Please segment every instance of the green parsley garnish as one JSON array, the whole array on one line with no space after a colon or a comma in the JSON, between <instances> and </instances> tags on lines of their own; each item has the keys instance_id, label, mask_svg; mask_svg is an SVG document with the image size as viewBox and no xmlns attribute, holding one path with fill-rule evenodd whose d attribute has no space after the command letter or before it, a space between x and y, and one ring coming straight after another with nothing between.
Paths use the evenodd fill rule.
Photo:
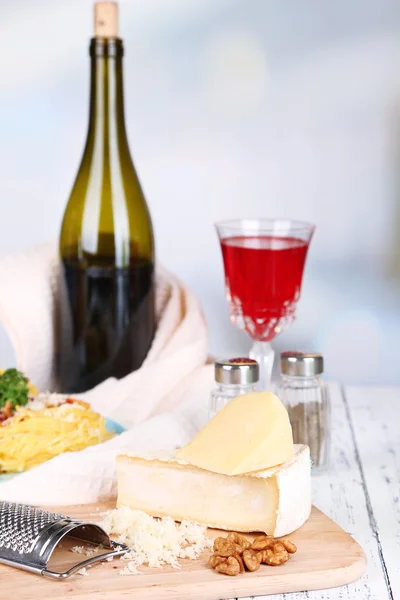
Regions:
<instances>
[{"instance_id":1,"label":"green parsley garnish","mask_svg":"<svg viewBox=\"0 0 400 600\"><path fill-rule=\"evenodd\" d=\"M23 373L14 368L9 368L0 376L0 409L4 407L9 400L14 410L18 405L23 406L27 404L29 399L28 392L28 378L25 377Z\"/></svg>"}]
</instances>

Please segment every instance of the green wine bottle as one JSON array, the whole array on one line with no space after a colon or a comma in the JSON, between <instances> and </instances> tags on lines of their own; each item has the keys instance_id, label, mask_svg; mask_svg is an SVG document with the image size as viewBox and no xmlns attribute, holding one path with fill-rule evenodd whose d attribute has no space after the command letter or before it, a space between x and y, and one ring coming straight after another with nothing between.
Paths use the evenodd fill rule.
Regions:
<instances>
[{"instance_id":1,"label":"green wine bottle","mask_svg":"<svg viewBox=\"0 0 400 600\"><path fill-rule=\"evenodd\" d=\"M61 264L57 367L57 378L60 391L69 393L87 390L109 377L120 378L140 367L151 345L155 329L154 284L154 238L150 214L130 155L124 119L123 76L122 68L123 42L118 37L118 5L113 2L100 2L95 5L95 35L90 42L91 72L90 115L87 139L82 159L63 219L59 245Z\"/></svg>"}]
</instances>

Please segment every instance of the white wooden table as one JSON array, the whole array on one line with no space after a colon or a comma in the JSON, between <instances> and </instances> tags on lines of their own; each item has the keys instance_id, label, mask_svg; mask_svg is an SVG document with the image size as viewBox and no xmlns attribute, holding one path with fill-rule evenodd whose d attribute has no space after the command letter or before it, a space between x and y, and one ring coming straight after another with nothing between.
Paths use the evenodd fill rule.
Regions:
<instances>
[{"instance_id":1,"label":"white wooden table","mask_svg":"<svg viewBox=\"0 0 400 600\"><path fill-rule=\"evenodd\" d=\"M262 597L269 600L400 600L400 388L342 387L332 384L331 388L332 408L332 465L328 474L313 477L314 504L321 509L359 542L366 554L368 562L367 572L360 580L348 586L328 590L268 596Z\"/></svg>"}]
</instances>

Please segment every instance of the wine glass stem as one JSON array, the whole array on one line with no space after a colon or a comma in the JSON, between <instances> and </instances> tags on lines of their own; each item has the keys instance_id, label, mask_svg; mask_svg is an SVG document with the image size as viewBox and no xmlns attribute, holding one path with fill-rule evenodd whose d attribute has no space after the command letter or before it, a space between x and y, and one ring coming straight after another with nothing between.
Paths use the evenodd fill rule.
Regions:
<instances>
[{"instance_id":1,"label":"wine glass stem","mask_svg":"<svg viewBox=\"0 0 400 600\"><path fill-rule=\"evenodd\" d=\"M260 391L271 390L271 385L272 371L275 353L270 343L268 342L255 341L250 351L250 358L257 361L259 363L260 375L258 387Z\"/></svg>"}]
</instances>

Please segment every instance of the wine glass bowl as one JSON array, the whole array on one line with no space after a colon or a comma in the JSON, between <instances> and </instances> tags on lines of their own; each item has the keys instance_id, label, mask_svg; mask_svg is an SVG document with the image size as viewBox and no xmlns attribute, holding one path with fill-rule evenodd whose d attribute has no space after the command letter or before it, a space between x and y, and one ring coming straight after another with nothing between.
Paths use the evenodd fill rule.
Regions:
<instances>
[{"instance_id":1,"label":"wine glass bowl","mask_svg":"<svg viewBox=\"0 0 400 600\"><path fill-rule=\"evenodd\" d=\"M315 227L310 224L298 221L279 219L240 219L220 222L216 224L221 247L224 266L226 295L229 303L232 322L248 333L253 340L254 344L250 356L260 362L261 378L261 386L268 386L272 370L273 354L270 342L274 337L283 331L294 321L296 306L300 297L302 278L308 249Z\"/></svg>"}]
</instances>

